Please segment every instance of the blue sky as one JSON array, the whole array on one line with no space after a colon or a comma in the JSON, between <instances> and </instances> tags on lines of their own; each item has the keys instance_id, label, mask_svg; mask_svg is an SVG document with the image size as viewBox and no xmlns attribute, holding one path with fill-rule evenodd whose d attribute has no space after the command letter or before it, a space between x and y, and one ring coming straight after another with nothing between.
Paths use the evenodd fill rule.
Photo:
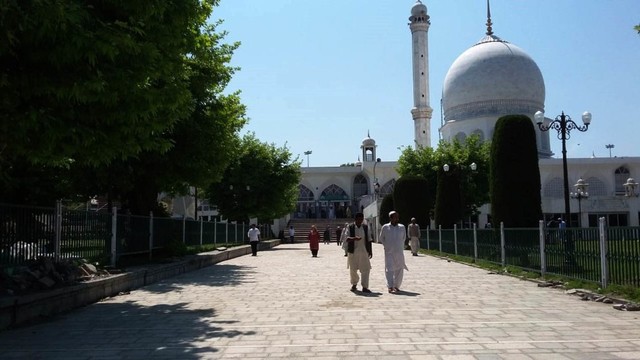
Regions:
<instances>
[{"instance_id":1,"label":"blue sky","mask_svg":"<svg viewBox=\"0 0 640 360\"><path fill-rule=\"evenodd\" d=\"M305 151L311 150L310 166L333 166L358 160L360 142L369 134L376 140L378 157L385 161L398 160L401 146L413 145L411 43L408 19L414 0L221 0L211 20L223 19L224 23L217 29L228 31L226 42L242 42L230 63L241 68L234 76L227 91L240 90L250 121L243 132L252 131L264 142L285 146L307 166ZM640 0L492 0L491 7L494 34L520 47L534 59L542 71L546 87L545 114L552 118L564 111L581 125L581 114L588 109L594 116L587 133L573 131L567 145L568 157L609 157L605 144L613 144L612 156L640 156L640 36L632 28L640 22ZM431 19L429 35L430 103L434 110L431 123L432 147L437 145L441 118L440 99L445 75L456 58L483 37L486 30L486 0L423 0ZM551 136L552 150L561 158L561 143L553 132Z\"/></svg>"}]
</instances>

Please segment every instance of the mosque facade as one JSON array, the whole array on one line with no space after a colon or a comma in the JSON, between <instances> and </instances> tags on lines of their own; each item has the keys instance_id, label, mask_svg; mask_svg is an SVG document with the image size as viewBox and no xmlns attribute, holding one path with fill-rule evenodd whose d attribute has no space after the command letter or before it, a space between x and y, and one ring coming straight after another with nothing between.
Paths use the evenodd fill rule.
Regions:
<instances>
[{"instance_id":1,"label":"mosque facade","mask_svg":"<svg viewBox=\"0 0 640 360\"><path fill-rule=\"evenodd\" d=\"M478 42L465 51L454 61L445 77L442 93L444 119L439 130L444 141L462 140L476 133L482 140L491 140L497 118L510 114L523 114L532 119L537 111L544 111L545 87L543 75L535 62L523 49L500 38L493 33L490 11L487 3L487 32ZM376 141L367 134L360 146L360 161L349 166L323 167L303 167L298 202L293 218L345 217L348 207L350 212L363 211L370 222L376 223L380 199L391 192L398 177L395 161L381 161L376 152ZM567 158L570 191L580 178L588 184L589 197L581 200L571 199L571 226L596 227L600 217L605 217L608 226L638 226L640 221L640 199L636 195L640 189L631 194L624 185L631 178L639 179L640 157L620 157L598 158ZM414 146L430 147L431 108L429 103L428 34L430 19L425 5L419 0L411 8L409 20L412 41L413 107L410 111L414 122ZM543 213L547 221L564 216L564 187L562 158L555 158L550 145L550 135L556 136L556 130L542 131L535 125L542 187L541 192ZM470 220L481 227L490 221L490 205L484 205L478 218ZM545 117L544 124L548 124L553 120Z\"/></svg>"}]
</instances>

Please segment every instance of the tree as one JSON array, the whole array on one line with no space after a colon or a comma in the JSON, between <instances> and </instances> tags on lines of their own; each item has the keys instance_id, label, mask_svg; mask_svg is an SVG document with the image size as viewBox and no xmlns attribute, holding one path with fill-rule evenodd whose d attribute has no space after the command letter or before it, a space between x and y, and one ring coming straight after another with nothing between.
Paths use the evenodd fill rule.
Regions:
<instances>
[{"instance_id":1,"label":"tree","mask_svg":"<svg viewBox=\"0 0 640 360\"><path fill-rule=\"evenodd\" d=\"M638 26L637 24L634 28L638 33L639 35L640 33L640 23Z\"/></svg>"},{"instance_id":2,"label":"tree","mask_svg":"<svg viewBox=\"0 0 640 360\"><path fill-rule=\"evenodd\" d=\"M470 135L463 143L455 139L451 142L441 141L436 149L428 148L420 148L416 149L405 147L398 162L398 171L401 177L407 175L421 176L426 179L428 184L426 190L429 194L431 205L430 209L433 209L438 197L438 191L439 174L444 164L449 164L454 170L457 165L466 167L460 170L459 178L460 184L456 193L462 193L461 202L462 209L456 221L477 214L477 209L489 201L489 165L490 143L481 141L479 135ZM444 203L451 203L445 198L449 194L453 195L452 191L446 191L439 198ZM478 169L474 172L470 172L468 166L472 163L476 163Z\"/></svg>"},{"instance_id":3,"label":"tree","mask_svg":"<svg viewBox=\"0 0 640 360\"><path fill-rule=\"evenodd\" d=\"M458 166L453 165L449 172L446 172L442 169L438 169L439 175L438 174L437 192L435 206L435 226L441 226L446 229L451 229L463 218L463 203L461 191L461 181L460 183L461 172Z\"/></svg>"},{"instance_id":4,"label":"tree","mask_svg":"<svg viewBox=\"0 0 640 360\"><path fill-rule=\"evenodd\" d=\"M411 218L415 216L417 223L430 224L429 214L433 200L429 198L429 193L427 190L429 184L426 179L418 176L407 175L399 178L395 185L393 193L393 202L395 205L395 209L400 215L400 222L406 225L409 224Z\"/></svg>"},{"instance_id":5,"label":"tree","mask_svg":"<svg viewBox=\"0 0 640 360\"><path fill-rule=\"evenodd\" d=\"M515 228L520 227L535 227L542 218L541 197L541 186L536 143L536 136L532 121L525 115L508 115L500 118L496 124L492 143L490 172L491 186L491 207L492 215L495 225L503 222L505 227Z\"/></svg>"},{"instance_id":6,"label":"tree","mask_svg":"<svg viewBox=\"0 0 640 360\"><path fill-rule=\"evenodd\" d=\"M190 91L186 64L197 44L207 40L200 31L218 0L165 1L161 0L135 1L120 1L114 0L86 2L72 0L6 1L0 14L3 30L0 34L0 123L0 159L23 158L32 163L57 164L72 159L79 163L106 164L115 159L122 159L148 151L166 151L172 146L170 138L159 136L193 113L194 100Z\"/></svg>"},{"instance_id":7,"label":"tree","mask_svg":"<svg viewBox=\"0 0 640 360\"><path fill-rule=\"evenodd\" d=\"M379 221L381 225L385 224L389 222L389 217L388 215L390 211L394 210L394 203L393 194L388 194L383 198L381 203L380 210Z\"/></svg>"},{"instance_id":8,"label":"tree","mask_svg":"<svg viewBox=\"0 0 640 360\"><path fill-rule=\"evenodd\" d=\"M273 144L261 143L252 133L244 136L235 150L235 154L230 164L226 169L221 180L211 185L207 192L210 201L218 206L219 211L228 219L234 221L246 221L250 218L256 218L267 221L278 218L287 214L294 210L299 193L300 169L300 161L293 159L289 149L285 147L277 147Z\"/></svg>"},{"instance_id":9,"label":"tree","mask_svg":"<svg viewBox=\"0 0 640 360\"><path fill-rule=\"evenodd\" d=\"M148 99L164 104L155 104L161 108L179 100L183 95L188 103L180 112L181 116L175 118L172 111L157 112L147 120L148 131L143 135L152 144L165 144L169 146L141 146L134 152L124 151L116 158L107 161L98 154L69 152L64 154L75 157L69 162L72 169L71 176L75 178L74 192L86 195L107 194L109 200L120 201L131 213L145 215L152 211L158 214L157 195L160 191L175 194L186 194L190 186L203 188L220 179L237 144L239 131L246 122L245 107L241 104L238 92L226 96L223 92L236 69L228 65L232 55L240 43L222 44L226 32L216 33L216 26L220 23L206 24L214 1L183 3L179 9L170 8L181 12L164 15L169 17L181 15L184 19L168 19L169 23L162 27L167 36L140 34L143 41L160 48L175 51L175 68L171 77L179 80L180 91L173 94L165 94L172 99L152 98ZM121 7L119 11L128 12L131 17L142 16L137 8ZM118 88L106 87L103 96L116 97L127 94L113 93ZM94 128L85 129L88 133L103 131L101 122L97 122ZM133 127L123 123L121 128L112 130L127 132ZM127 146L117 141L109 141L109 145ZM153 11L168 11L165 5ZM131 86L136 87L135 76L131 80ZM105 59L100 58L98 66L102 66ZM112 15L98 14L99 19ZM150 89L148 96L152 96L155 89ZM116 140L123 139L117 135ZM107 11L102 8L96 10Z\"/></svg>"}]
</instances>

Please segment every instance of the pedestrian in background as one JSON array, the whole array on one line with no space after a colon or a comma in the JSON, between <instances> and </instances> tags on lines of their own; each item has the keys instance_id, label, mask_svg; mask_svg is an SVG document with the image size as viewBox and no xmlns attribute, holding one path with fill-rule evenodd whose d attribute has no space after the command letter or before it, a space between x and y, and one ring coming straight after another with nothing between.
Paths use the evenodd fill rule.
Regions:
<instances>
[{"instance_id":1,"label":"pedestrian in background","mask_svg":"<svg viewBox=\"0 0 640 360\"><path fill-rule=\"evenodd\" d=\"M252 256L257 256L258 242L259 244L260 236L260 232L258 228L257 228L255 224L251 224L248 233L247 233L251 247L252 252Z\"/></svg>"},{"instance_id":2,"label":"pedestrian in background","mask_svg":"<svg viewBox=\"0 0 640 360\"><path fill-rule=\"evenodd\" d=\"M338 246L341 246L342 242L341 243L342 228L338 225L336 228L335 232L336 236L336 241Z\"/></svg>"},{"instance_id":3,"label":"pedestrian in background","mask_svg":"<svg viewBox=\"0 0 640 360\"><path fill-rule=\"evenodd\" d=\"M294 244L295 234L295 230L293 226L291 225L288 230L289 234L290 243Z\"/></svg>"},{"instance_id":4,"label":"pedestrian in background","mask_svg":"<svg viewBox=\"0 0 640 360\"><path fill-rule=\"evenodd\" d=\"M312 255L312 257L317 257L318 252L319 248L319 244L320 236L318 231L315 225L312 225L311 229L308 235L309 245Z\"/></svg>"},{"instance_id":5,"label":"pedestrian in background","mask_svg":"<svg viewBox=\"0 0 640 360\"><path fill-rule=\"evenodd\" d=\"M324 240L324 244L328 244L330 243L331 233L330 228L331 227L327 226L324 232L323 237Z\"/></svg>"},{"instance_id":6,"label":"pedestrian in background","mask_svg":"<svg viewBox=\"0 0 640 360\"><path fill-rule=\"evenodd\" d=\"M416 221L415 217L411 217L411 222L408 226L408 235L410 239L410 245L413 256L418 256L418 252L420 247L420 228Z\"/></svg>"}]
</instances>

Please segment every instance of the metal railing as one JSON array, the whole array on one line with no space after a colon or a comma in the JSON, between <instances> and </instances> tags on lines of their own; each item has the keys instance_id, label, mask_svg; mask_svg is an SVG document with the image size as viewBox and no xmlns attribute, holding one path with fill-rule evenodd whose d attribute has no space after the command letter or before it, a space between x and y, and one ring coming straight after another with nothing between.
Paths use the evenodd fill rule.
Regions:
<instances>
[{"instance_id":1,"label":"metal railing","mask_svg":"<svg viewBox=\"0 0 640 360\"><path fill-rule=\"evenodd\" d=\"M502 227L491 229L477 229L474 223L473 229L432 229L422 230L420 247L445 253L469 257L475 260L483 260L503 266L513 266L547 275L553 274L575 279L599 283L604 287L613 284L640 287L640 227L607 227L602 217L598 228L546 228L541 220L538 228L510 229Z\"/></svg>"},{"instance_id":2,"label":"metal railing","mask_svg":"<svg viewBox=\"0 0 640 360\"><path fill-rule=\"evenodd\" d=\"M111 214L93 211L72 210L64 208L59 201L54 208L34 207L0 204L0 266L18 266L43 256L59 259L71 259L80 258L115 265L119 258L126 255L147 254L149 259L153 258L155 252L166 248L175 243L191 246L213 245L218 246L233 246L248 243L247 234L249 226L243 223L211 222L150 216L140 216L118 213L114 207ZM270 238L270 225L260 224L259 229L264 239Z\"/></svg>"}]
</instances>

